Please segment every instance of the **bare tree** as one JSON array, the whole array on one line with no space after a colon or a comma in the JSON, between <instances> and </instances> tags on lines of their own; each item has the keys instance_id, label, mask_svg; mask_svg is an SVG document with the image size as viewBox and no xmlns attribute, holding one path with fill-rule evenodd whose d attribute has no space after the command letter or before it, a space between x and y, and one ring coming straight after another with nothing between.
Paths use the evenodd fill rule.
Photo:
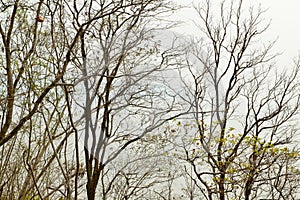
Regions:
<instances>
[{"instance_id":1,"label":"bare tree","mask_svg":"<svg viewBox=\"0 0 300 200\"><path fill-rule=\"evenodd\" d=\"M1 14L0 31L1 38L0 67L0 149L0 198L15 199L37 198L44 199L76 199L86 195L89 200L99 196L103 199L157 198L164 199L180 198L227 199L253 199L257 198L292 199L298 196L299 171L297 167L298 149L294 143L297 132L296 121L299 107L299 60L289 69L276 68L274 60L278 54L270 54L274 43L260 44L261 36L270 25L262 20L263 10L252 8L248 10L243 10L243 1L223 1L216 10L210 0L195 7L199 17L198 24L200 40L196 39L186 48L173 41L169 47L162 47L156 36L161 29L169 28L169 23L160 19L175 9L171 2L159 0L109 1L56 1L40 0L32 1L14 0L0 3ZM169 77L177 66L179 73L176 79ZM183 186L177 183L185 183L184 193L174 191ZM187 56L183 64L182 54Z\"/></svg>"},{"instance_id":2,"label":"bare tree","mask_svg":"<svg viewBox=\"0 0 300 200\"><path fill-rule=\"evenodd\" d=\"M294 66L286 69L277 69L273 61L276 56L271 54L272 42L265 45L260 44L261 34L267 30L269 24L264 25L262 15L264 11L260 9L251 8L247 11L243 7L243 1L222 1L217 7L209 1L195 7L200 19L196 22L200 31L201 40L194 40L187 58L187 69L181 69L182 79L186 87L186 94L185 101L190 103L193 107L194 120L190 121L195 126L182 126L181 130L186 132L195 139L184 145L185 159L192 165L196 180L205 199L228 199L232 198L243 199L257 198L258 192L260 198L271 197L277 199L292 193L282 195L279 191L295 191L293 186L282 182L292 181L291 174L286 166L291 159L281 159L287 155L293 156L297 154L293 147L292 141L296 139L297 132L295 120L298 115L299 107L299 63L295 62ZM190 80L183 77L190 73Z\"/></svg>"},{"instance_id":3,"label":"bare tree","mask_svg":"<svg viewBox=\"0 0 300 200\"><path fill-rule=\"evenodd\" d=\"M166 52L159 52L158 44L153 39L154 24L150 19L170 11L167 2L150 0L131 2L117 1L107 4L98 4L103 13L107 8L119 9L104 17L102 21L93 23L80 38L80 52L74 62L80 75L74 81L75 88L74 99L74 110L82 114L78 117L74 116L74 121L83 122L79 129L84 131L85 158L87 177L87 191L88 199L94 199L98 182L102 172L107 165L118 157L121 152L129 145L139 140L146 134L154 130L165 122L175 117L175 106L174 95L157 78L162 70L165 70L168 65L166 58L172 56ZM84 8L86 13L91 13L87 16L93 15L93 4ZM84 98L80 97L84 93Z\"/></svg>"},{"instance_id":4,"label":"bare tree","mask_svg":"<svg viewBox=\"0 0 300 200\"><path fill-rule=\"evenodd\" d=\"M148 135L133 145L120 155L117 160L108 164L108 166L102 171L101 180L101 195L103 199L157 199L163 196L167 199L171 199L172 191L173 188L167 188L172 187L172 183L179 175L175 163L173 159L163 155L168 145L167 140L163 140L159 135ZM170 196L170 198L166 197Z\"/></svg>"},{"instance_id":5,"label":"bare tree","mask_svg":"<svg viewBox=\"0 0 300 200\"><path fill-rule=\"evenodd\" d=\"M87 184L87 194L89 199L94 199L99 178L104 167L113 160L128 146L173 117L174 98L167 88L159 87L159 81L155 82L153 78L168 65L166 58L171 55L158 51L158 45L150 34L152 27L156 27L161 22L154 18L174 8L167 2L154 0L140 1L97 1L72 2L61 0L55 2L46 0L30 1L15 0L7 2L1 1L1 14L0 33L2 38L1 49L1 96L1 119L0 142L2 158L0 164L1 178L0 193L12 199L38 196L40 198L78 198L82 185L81 178L83 173L80 154L80 134L83 130L87 142L92 141L93 145L85 144ZM17 154L24 151L23 155Z\"/></svg>"},{"instance_id":6,"label":"bare tree","mask_svg":"<svg viewBox=\"0 0 300 200\"><path fill-rule=\"evenodd\" d=\"M67 138L71 135L72 131L64 116L66 104L63 100L65 94L59 84L67 68L70 58L70 53L78 38L70 41L70 45L63 47L66 43L57 44L58 38L63 38L65 29L57 25L61 15L58 11L61 6L52 2L34 1L17 1L1 2L1 17L6 20L1 20L0 31L2 40L1 65L1 118L0 144L1 148L1 185L3 198L17 199L35 196L44 197L51 193L59 197L63 195L56 190L49 192L49 188L57 177L62 178L62 182L66 182L60 187L66 189L65 195L69 198L72 193L68 176L60 177L51 174L51 170L66 174L68 160L63 161L58 157L67 143ZM58 167L62 162L66 165Z\"/></svg>"}]
</instances>

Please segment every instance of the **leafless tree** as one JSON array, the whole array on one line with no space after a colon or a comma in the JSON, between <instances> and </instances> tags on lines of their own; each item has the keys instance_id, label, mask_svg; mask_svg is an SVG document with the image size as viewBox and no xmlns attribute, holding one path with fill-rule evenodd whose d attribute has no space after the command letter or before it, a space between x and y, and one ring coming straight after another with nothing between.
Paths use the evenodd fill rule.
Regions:
<instances>
[{"instance_id":1,"label":"leafless tree","mask_svg":"<svg viewBox=\"0 0 300 200\"><path fill-rule=\"evenodd\" d=\"M299 106L299 63L297 62L285 69L278 69L273 59L278 55L270 53L274 42L261 45L261 36L267 29L270 24L264 22L262 17L264 10L252 8L246 11L242 5L246 2L240 1L223 1L217 6L210 1L200 4L195 7L200 20L194 22L198 25L200 38L192 41L190 52L187 56L187 69L181 69L182 80L186 86L186 96L184 100L193 106L193 119L191 123L195 126L181 126L181 130L193 135L194 140L184 145L185 158L192 166L204 199L256 199L259 191L259 198L270 197L277 199L292 193L280 194L279 190L295 192L294 187L283 182L293 182L291 175L298 176L285 166L292 160L286 158L286 155L294 156L298 153L293 147L292 141L296 139L297 132L295 120L298 116ZM191 78L185 78L189 74Z\"/></svg>"},{"instance_id":2,"label":"leafless tree","mask_svg":"<svg viewBox=\"0 0 300 200\"><path fill-rule=\"evenodd\" d=\"M166 58L172 56L166 51L159 52L158 43L153 40L154 28L153 17L158 17L162 14L170 11L167 2L161 1L148 0L144 1L129 2L117 1L107 4L98 4L103 13L107 9L119 9L103 17L102 21L94 22L84 33L80 38L80 48L74 63L80 75L74 80L75 91L73 98L75 111L82 114L78 117L74 116L74 121L83 122L79 129L84 131L84 138L87 179L87 189L88 199L94 199L97 186L102 172L107 165L118 157L121 152L131 144L141 139L145 134L149 133L176 116L174 96L158 79L159 74L169 66ZM85 12L91 13L87 16L93 15L95 5L91 5L84 8Z\"/></svg>"},{"instance_id":3,"label":"leafless tree","mask_svg":"<svg viewBox=\"0 0 300 200\"><path fill-rule=\"evenodd\" d=\"M58 44L58 38L64 38L65 29L61 26L57 26L61 17L61 5L53 2L35 1L15 1L1 2L1 17L0 32L2 40L1 65L1 123L0 139L1 153L1 190L2 198L16 199L37 196L41 198L54 193L58 194L58 190L63 189L67 198L72 194L69 177L61 177L53 175L51 171L58 171L66 175L68 161L57 156L63 155L63 150L72 131L71 127L64 116L66 105L64 101L64 91L60 85L62 78L66 71L71 58L70 53L78 39L78 35L66 45L67 41ZM63 185L51 192L49 188L57 177L62 178ZM63 195L59 193L58 197Z\"/></svg>"},{"instance_id":4,"label":"leafless tree","mask_svg":"<svg viewBox=\"0 0 300 200\"><path fill-rule=\"evenodd\" d=\"M7 2L1 1L1 15L0 32L2 40L1 47L1 94L1 119L0 142L2 158L0 164L1 178L0 193L12 199L38 196L40 198L58 198L62 196L67 199L78 198L82 185L81 178L86 170L87 193L89 199L94 199L99 178L104 167L118 156L125 148L173 117L174 98L167 88L161 87L159 81L155 82L153 78L168 66L166 59L170 55L166 52L159 52L158 44L153 39L152 27L157 27L161 22L156 18L173 9L172 5L165 1L152 0L142 1L72 1L30 1L16 0ZM85 144L86 169L83 170L79 137L82 130L87 141L95 142L92 146ZM94 136L93 140L87 139Z\"/></svg>"},{"instance_id":5,"label":"leafless tree","mask_svg":"<svg viewBox=\"0 0 300 200\"><path fill-rule=\"evenodd\" d=\"M242 1L225 0L217 7L210 1L195 7L200 19L194 22L199 26L199 39L195 39L186 47L177 44L175 40L167 47L161 45L156 34L161 34L160 30L169 27L168 21L160 20L174 9L170 1L157 0L111 1L94 1L38 0L34 1L14 0L0 3L1 14L0 31L1 38L0 67L0 154L0 198L13 199L39 198L44 199L77 199L84 195L89 199L101 198L106 199L154 198L159 199L185 198L222 199L253 199L257 198L292 199L298 196L299 170L297 166L298 150L294 142L298 132L296 121L299 108L299 61L295 61L293 66L285 69L276 67L275 58L279 55L271 53L274 42L263 44L259 41L269 25L262 20L263 10L253 8L245 10ZM175 190L183 187L177 182L185 182L184 192L177 195ZM177 66L179 72L175 79L168 77ZM183 63L183 53L186 57Z\"/></svg>"},{"instance_id":6,"label":"leafless tree","mask_svg":"<svg viewBox=\"0 0 300 200\"><path fill-rule=\"evenodd\" d=\"M102 171L101 180L101 195L103 199L158 199L162 196L167 198L165 199L171 199L173 187L172 188L172 183L179 175L174 161L172 158L165 156L165 149L168 144L166 140L159 140L164 137L156 136L148 136L133 145L120 155L118 159L113 162L109 163L107 168ZM170 195L170 198L166 197Z\"/></svg>"}]
</instances>

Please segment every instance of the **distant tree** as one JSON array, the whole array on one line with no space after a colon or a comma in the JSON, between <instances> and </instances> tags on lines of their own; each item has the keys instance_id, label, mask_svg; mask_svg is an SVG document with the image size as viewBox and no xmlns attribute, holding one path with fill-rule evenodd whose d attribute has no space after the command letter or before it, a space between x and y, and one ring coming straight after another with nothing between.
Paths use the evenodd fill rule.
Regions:
<instances>
[{"instance_id":1,"label":"distant tree","mask_svg":"<svg viewBox=\"0 0 300 200\"><path fill-rule=\"evenodd\" d=\"M163 135L157 134L149 134L128 148L124 152L119 155L118 159L108 164L108 165L102 172L100 184L100 192L103 199L159 199L164 196L167 199L172 199L173 193L173 189L172 182L181 175L178 172L178 164L175 159L166 155L166 149L170 149L168 141L164 137Z\"/></svg>"}]
</instances>

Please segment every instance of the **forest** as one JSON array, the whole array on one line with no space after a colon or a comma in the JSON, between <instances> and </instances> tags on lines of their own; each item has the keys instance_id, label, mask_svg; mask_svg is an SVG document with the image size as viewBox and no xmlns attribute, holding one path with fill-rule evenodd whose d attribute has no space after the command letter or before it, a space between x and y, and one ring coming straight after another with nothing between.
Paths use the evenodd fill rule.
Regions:
<instances>
[{"instance_id":1,"label":"forest","mask_svg":"<svg viewBox=\"0 0 300 200\"><path fill-rule=\"evenodd\" d=\"M191 35L179 34L173 29L183 23L174 17L183 6L170 0L0 0L0 200L7 200L130 200L251 200L290 200L300 198L299 136L300 86L300 59L296 58L282 67L277 64L280 54L273 50L277 38L265 40L270 21L264 16L268 10L256 4L249 6L245 0L196 0L192 6L197 16L192 22L198 30Z\"/></svg>"}]
</instances>

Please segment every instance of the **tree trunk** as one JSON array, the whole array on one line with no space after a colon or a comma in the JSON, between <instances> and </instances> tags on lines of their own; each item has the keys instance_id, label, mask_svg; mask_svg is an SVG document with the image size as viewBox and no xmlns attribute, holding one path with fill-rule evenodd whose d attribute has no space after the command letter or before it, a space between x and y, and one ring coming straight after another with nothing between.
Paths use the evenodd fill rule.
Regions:
<instances>
[{"instance_id":1,"label":"tree trunk","mask_svg":"<svg viewBox=\"0 0 300 200\"><path fill-rule=\"evenodd\" d=\"M245 193L244 191L245 200L249 200L250 198L252 188L253 178L253 173L251 172L250 176L247 181L245 185Z\"/></svg>"},{"instance_id":2,"label":"tree trunk","mask_svg":"<svg viewBox=\"0 0 300 200\"><path fill-rule=\"evenodd\" d=\"M97 159L96 159L91 155L89 153L87 149L85 149L86 161L87 178L88 178L86 186L88 200L93 200L95 199L96 191L100 175L101 172L104 168L104 166L101 162L100 165ZM93 165L94 163L94 167Z\"/></svg>"},{"instance_id":3,"label":"tree trunk","mask_svg":"<svg viewBox=\"0 0 300 200\"><path fill-rule=\"evenodd\" d=\"M221 176L220 174L219 186L220 200L225 200L225 190L224 183L225 177L225 173L222 172Z\"/></svg>"}]
</instances>

